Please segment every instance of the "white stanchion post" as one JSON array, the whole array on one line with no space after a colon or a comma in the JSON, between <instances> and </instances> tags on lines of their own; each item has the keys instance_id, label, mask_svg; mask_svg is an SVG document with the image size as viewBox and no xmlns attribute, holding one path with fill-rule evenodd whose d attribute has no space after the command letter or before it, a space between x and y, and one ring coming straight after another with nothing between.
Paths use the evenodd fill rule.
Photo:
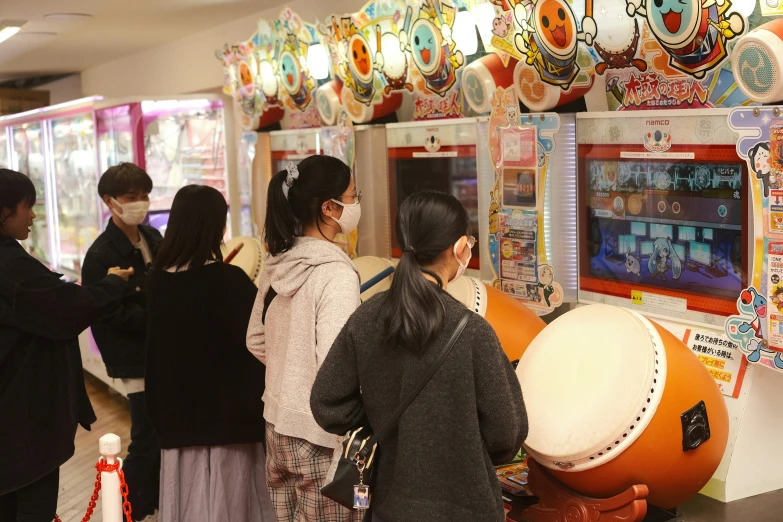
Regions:
<instances>
[{"instance_id":1,"label":"white stanchion post","mask_svg":"<svg viewBox=\"0 0 783 522\"><path fill-rule=\"evenodd\" d=\"M101 472L101 491L103 522L123 522L123 511L122 507L123 503L120 486L120 479L117 472ZM121 441L120 437L114 434L106 434L99 439L99 451L109 465L115 464L118 459L117 455L121 452Z\"/></svg>"}]
</instances>

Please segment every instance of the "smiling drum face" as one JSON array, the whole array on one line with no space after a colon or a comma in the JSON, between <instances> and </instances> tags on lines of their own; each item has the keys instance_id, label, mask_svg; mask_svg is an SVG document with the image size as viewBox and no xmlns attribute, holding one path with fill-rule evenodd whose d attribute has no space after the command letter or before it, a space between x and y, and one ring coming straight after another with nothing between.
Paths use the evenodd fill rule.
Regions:
<instances>
[{"instance_id":1,"label":"smiling drum face","mask_svg":"<svg viewBox=\"0 0 783 522\"><path fill-rule=\"evenodd\" d=\"M568 58L576 52L576 22L575 17L567 3L563 0L541 0L534 6L534 15L536 23L537 34L541 36L541 44L546 50L559 58Z\"/></svg>"},{"instance_id":2,"label":"smiling drum face","mask_svg":"<svg viewBox=\"0 0 783 522\"><path fill-rule=\"evenodd\" d=\"M412 29L413 39L413 60L419 70L426 75L434 74L437 70L440 63L442 49L440 32L429 20L423 19L419 19L414 24Z\"/></svg>"},{"instance_id":3,"label":"smiling drum face","mask_svg":"<svg viewBox=\"0 0 783 522\"><path fill-rule=\"evenodd\" d=\"M299 92L301 85L301 76L299 64L293 54L289 50L282 53L280 61L280 74L284 87L289 94L294 95Z\"/></svg>"},{"instance_id":4,"label":"smiling drum face","mask_svg":"<svg viewBox=\"0 0 783 522\"><path fill-rule=\"evenodd\" d=\"M349 45L349 64L351 69L358 78L364 81L370 80L372 76L373 61L367 40L362 35L357 33L351 37Z\"/></svg>"},{"instance_id":5,"label":"smiling drum face","mask_svg":"<svg viewBox=\"0 0 783 522\"><path fill-rule=\"evenodd\" d=\"M672 48L680 48L690 43L698 30L701 22L702 5L700 0L654 0L647 5L648 13L647 17L650 28L656 37L664 44Z\"/></svg>"}]
</instances>

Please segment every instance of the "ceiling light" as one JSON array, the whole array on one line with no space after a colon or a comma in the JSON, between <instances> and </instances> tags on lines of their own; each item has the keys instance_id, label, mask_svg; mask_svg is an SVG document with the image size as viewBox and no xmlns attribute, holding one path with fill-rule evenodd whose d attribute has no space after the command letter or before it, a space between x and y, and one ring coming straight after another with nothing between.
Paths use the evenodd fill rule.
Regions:
<instances>
[{"instance_id":1,"label":"ceiling light","mask_svg":"<svg viewBox=\"0 0 783 522\"><path fill-rule=\"evenodd\" d=\"M319 80L325 79L329 77L329 57L325 47L321 44L313 44L308 48L307 62L307 66L310 73L314 79Z\"/></svg>"},{"instance_id":2,"label":"ceiling light","mask_svg":"<svg viewBox=\"0 0 783 522\"><path fill-rule=\"evenodd\" d=\"M51 20L68 21L73 21L91 19L93 15L85 13L52 13L44 15L44 18Z\"/></svg>"},{"instance_id":3,"label":"ceiling light","mask_svg":"<svg viewBox=\"0 0 783 522\"><path fill-rule=\"evenodd\" d=\"M459 11L456 15L452 30L453 38L457 45L457 48L463 52L465 56L470 56L476 53L478 48L478 44L476 32L476 27L473 15L467 11Z\"/></svg>"},{"instance_id":4,"label":"ceiling light","mask_svg":"<svg viewBox=\"0 0 783 522\"><path fill-rule=\"evenodd\" d=\"M0 22L0 43L10 38L19 32L21 28L25 23L25 21L8 21L4 20Z\"/></svg>"}]
</instances>

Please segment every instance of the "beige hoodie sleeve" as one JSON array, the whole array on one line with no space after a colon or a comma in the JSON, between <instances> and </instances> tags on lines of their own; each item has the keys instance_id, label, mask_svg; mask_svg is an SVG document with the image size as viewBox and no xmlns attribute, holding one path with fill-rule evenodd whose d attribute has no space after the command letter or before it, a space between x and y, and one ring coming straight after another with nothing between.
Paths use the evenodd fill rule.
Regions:
<instances>
[{"instance_id":1,"label":"beige hoodie sleeve","mask_svg":"<svg viewBox=\"0 0 783 522\"><path fill-rule=\"evenodd\" d=\"M355 271L346 266L331 271L328 275L329 278L318 301L316 309L316 360L317 368L320 368L334 341L350 317L360 304L360 281Z\"/></svg>"},{"instance_id":2,"label":"beige hoodie sleeve","mask_svg":"<svg viewBox=\"0 0 783 522\"><path fill-rule=\"evenodd\" d=\"M265 365L266 363L265 328L262 319L265 298L269 287L268 283L264 290L259 290L258 294L256 298L249 322L246 340L247 347L250 352ZM264 287L262 282L262 289Z\"/></svg>"}]
</instances>

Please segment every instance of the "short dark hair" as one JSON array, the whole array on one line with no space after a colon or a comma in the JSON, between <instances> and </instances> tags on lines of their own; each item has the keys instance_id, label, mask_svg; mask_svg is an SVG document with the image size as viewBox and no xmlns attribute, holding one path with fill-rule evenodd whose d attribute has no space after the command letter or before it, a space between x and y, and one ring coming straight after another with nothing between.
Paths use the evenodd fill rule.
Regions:
<instances>
[{"instance_id":1,"label":"short dark hair","mask_svg":"<svg viewBox=\"0 0 783 522\"><path fill-rule=\"evenodd\" d=\"M19 172L10 169L0 168L0 214L6 209L10 210L9 216L15 213L19 204L24 202L31 207L35 204L37 198L35 186L29 177Z\"/></svg>"},{"instance_id":2,"label":"short dark hair","mask_svg":"<svg viewBox=\"0 0 783 522\"><path fill-rule=\"evenodd\" d=\"M154 266L160 269L179 268L187 265L189 269L205 265L207 261L213 260L219 262L223 260L221 248L226 225L228 208L225 198L219 191L209 186L197 185L188 185L178 191L173 201L165 237L157 254Z\"/></svg>"},{"instance_id":3,"label":"short dark hair","mask_svg":"<svg viewBox=\"0 0 783 522\"><path fill-rule=\"evenodd\" d=\"M273 177L268 186L267 205L264 236L268 251L273 257L293 247L295 237L300 236L305 226L316 224L320 228L320 211L322 203L340 197L350 184L352 174L350 168L338 158L322 155L313 155L302 160L298 167L299 176L290 187L287 199L283 191L283 185L286 181L288 173L286 169L280 171Z\"/></svg>"},{"instance_id":4,"label":"short dark hair","mask_svg":"<svg viewBox=\"0 0 783 522\"><path fill-rule=\"evenodd\" d=\"M127 162L123 162L115 166L108 168L101 177L98 186L98 192L101 199L106 195L116 198L135 191L150 193L153 188L153 181L144 169L135 164Z\"/></svg>"}]
</instances>

